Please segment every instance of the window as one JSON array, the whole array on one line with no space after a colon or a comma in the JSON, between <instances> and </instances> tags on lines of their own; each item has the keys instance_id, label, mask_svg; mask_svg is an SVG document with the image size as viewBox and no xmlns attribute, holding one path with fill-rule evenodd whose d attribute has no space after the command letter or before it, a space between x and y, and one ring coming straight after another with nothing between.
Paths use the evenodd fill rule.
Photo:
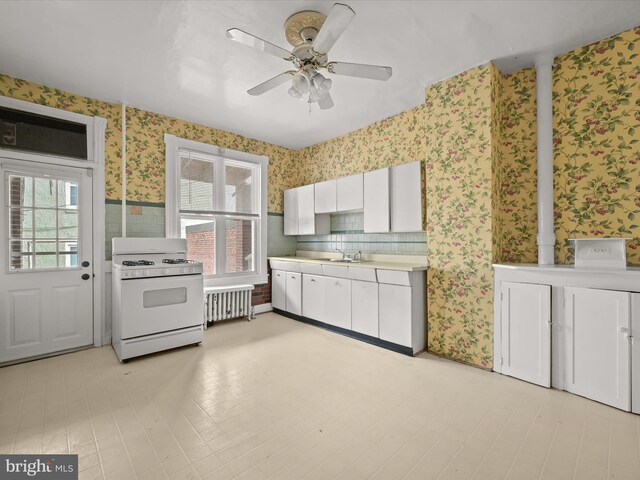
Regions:
<instances>
[{"instance_id":1,"label":"window","mask_svg":"<svg viewBox=\"0 0 640 480\"><path fill-rule=\"evenodd\" d=\"M77 204L78 185L77 181L42 175L7 172L5 180L7 184L8 203L9 272L52 269L77 268L78 219ZM75 190L75 209L69 210L69 202L66 193L71 189Z\"/></svg>"},{"instance_id":2,"label":"window","mask_svg":"<svg viewBox=\"0 0 640 480\"><path fill-rule=\"evenodd\" d=\"M266 194L267 158L241 152L231 151L210 145L178 138L167 134L165 138L167 162L166 201L167 236L187 238L188 258L202 262L207 285L221 285L240 282L251 283L266 283Z\"/></svg>"}]
</instances>

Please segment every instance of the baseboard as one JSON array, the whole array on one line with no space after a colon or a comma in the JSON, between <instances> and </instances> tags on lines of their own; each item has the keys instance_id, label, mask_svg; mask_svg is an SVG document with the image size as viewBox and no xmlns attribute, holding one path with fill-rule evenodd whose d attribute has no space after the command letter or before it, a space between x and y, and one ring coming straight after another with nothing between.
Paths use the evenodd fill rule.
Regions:
<instances>
[{"instance_id":1,"label":"baseboard","mask_svg":"<svg viewBox=\"0 0 640 480\"><path fill-rule=\"evenodd\" d=\"M255 314L259 314L269 312L273 310L272 305L271 303L267 303L263 304L257 305L254 306L254 310Z\"/></svg>"}]
</instances>

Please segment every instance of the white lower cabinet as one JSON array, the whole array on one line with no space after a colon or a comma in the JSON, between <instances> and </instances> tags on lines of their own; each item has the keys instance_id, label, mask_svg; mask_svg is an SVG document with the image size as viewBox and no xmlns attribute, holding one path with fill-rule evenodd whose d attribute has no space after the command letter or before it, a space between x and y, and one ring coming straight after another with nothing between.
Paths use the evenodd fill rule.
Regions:
<instances>
[{"instance_id":1,"label":"white lower cabinet","mask_svg":"<svg viewBox=\"0 0 640 480\"><path fill-rule=\"evenodd\" d=\"M361 333L374 337L379 337L378 305L379 297L379 291L378 283L365 281L351 280L351 312L352 330Z\"/></svg>"},{"instance_id":2,"label":"white lower cabinet","mask_svg":"<svg viewBox=\"0 0 640 480\"><path fill-rule=\"evenodd\" d=\"M286 310L286 272L278 270L272 270L272 307L281 310Z\"/></svg>"},{"instance_id":3,"label":"white lower cabinet","mask_svg":"<svg viewBox=\"0 0 640 480\"><path fill-rule=\"evenodd\" d=\"M630 293L626 292L585 288L566 287L564 299L565 313L565 356L566 390L621 409L630 410L631 402L631 386L630 382L631 352L630 342L631 328Z\"/></svg>"},{"instance_id":4,"label":"white lower cabinet","mask_svg":"<svg viewBox=\"0 0 640 480\"><path fill-rule=\"evenodd\" d=\"M301 274L297 272L291 272L279 270L272 270L272 307L289 312L301 316L302 293L301 278Z\"/></svg>"},{"instance_id":5,"label":"white lower cabinet","mask_svg":"<svg viewBox=\"0 0 640 480\"><path fill-rule=\"evenodd\" d=\"M325 277L325 315L324 322L342 328L351 330L352 326L351 311L351 280L343 278L331 277Z\"/></svg>"},{"instance_id":6,"label":"white lower cabinet","mask_svg":"<svg viewBox=\"0 0 640 480\"><path fill-rule=\"evenodd\" d=\"M286 311L298 315L302 315L302 274L295 272L286 272Z\"/></svg>"},{"instance_id":7,"label":"white lower cabinet","mask_svg":"<svg viewBox=\"0 0 640 480\"><path fill-rule=\"evenodd\" d=\"M502 373L511 376L546 387L550 387L551 381L551 287L547 285L541 285L525 283L503 282L501 286L501 303L502 321L501 330L502 346L500 354L500 362L502 366Z\"/></svg>"},{"instance_id":8,"label":"white lower cabinet","mask_svg":"<svg viewBox=\"0 0 640 480\"><path fill-rule=\"evenodd\" d=\"M379 338L393 343L409 347L412 347L412 314L411 287L405 286L386 284L379 284Z\"/></svg>"},{"instance_id":9,"label":"white lower cabinet","mask_svg":"<svg viewBox=\"0 0 640 480\"><path fill-rule=\"evenodd\" d=\"M324 321L325 313L325 276L304 274L302 283L303 287L302 296L302 316L318 321Z\"/></svg>"}]
</instances>

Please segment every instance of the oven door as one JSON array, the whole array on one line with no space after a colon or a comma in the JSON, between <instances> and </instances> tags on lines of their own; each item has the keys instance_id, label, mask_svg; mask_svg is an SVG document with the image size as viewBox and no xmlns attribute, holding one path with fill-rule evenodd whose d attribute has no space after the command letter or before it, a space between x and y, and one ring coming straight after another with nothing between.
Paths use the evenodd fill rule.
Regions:
<instances>
[{"instance_id":1,"label":"oven door","mask_svg":"<svg viewBox=\"0 0 640 480\"><path fill-rule=\"evenodd\" d=\"M184 328L203 324L203 310L204 300L202 275L176 276L123 280L121 286L122 303L122 338L124 339Z\"/></svg>"}]
</instances>

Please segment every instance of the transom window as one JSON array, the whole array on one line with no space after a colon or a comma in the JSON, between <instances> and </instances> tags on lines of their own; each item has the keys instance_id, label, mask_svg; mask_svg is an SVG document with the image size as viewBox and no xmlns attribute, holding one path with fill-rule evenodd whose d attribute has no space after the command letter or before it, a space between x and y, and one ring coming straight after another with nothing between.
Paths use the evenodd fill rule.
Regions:
<instances>
[{"instance_id":1,"label":"transom window","mask_svg":"<svg viewBox=\"0 0 640 480\"><path fill-rule=\"evenodd\" d=\"M242 153L225 151L214 146L189 141L166 135L167 151L167 233L187 239L189 258L203 263L204 273L210 284L217 279L231 279L225 282L238 282L238 277L257 283L266 281L266 158Z\"/></svg>"},{"instance_id":2,"label":"transom window","mask_svg":"<svg viewBox=\"0 0 640 480\"><path fill-rule=\"evenodd\" d=\"M6 205L8 210L9 264L9 271L28 271L32 270L77 268L78 220L77 204L78 196L78 181L54 177L13 173L7 172L6 177L8 197ZM69 191L75 191L74 205L70 205Z\"/></svg>"}]
</instances>

